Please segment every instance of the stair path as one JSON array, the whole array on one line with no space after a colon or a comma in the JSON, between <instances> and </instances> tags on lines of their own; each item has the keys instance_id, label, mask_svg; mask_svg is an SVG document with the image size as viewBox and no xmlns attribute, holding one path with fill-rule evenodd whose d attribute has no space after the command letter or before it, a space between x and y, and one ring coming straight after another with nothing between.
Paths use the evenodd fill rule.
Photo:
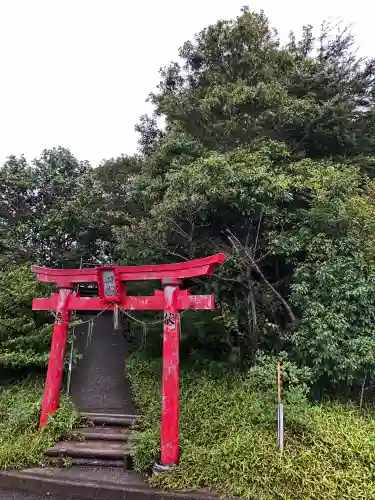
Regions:
<instances>
[{"instance_id":1,"label":"stair path","mask_svg":"<svg viewBox=\"0 0 375 500\"><path fill-rule=\"evenodd\" d=\"M82 357L78 362L72 374L71 385L71 395L74 402L87 421L87 427L76 429L70 441L63 441L56 444L45 452L51 463L59 465L64 459L68 459L70 464L84 466L121 467L128 471L132 467L131 450L128 442L131 432L131 427L137 417L133 406L130 386L125 376L125 362L128 355L128 347L122 331L114 331L112 313L105 313L97 317L93 314L85 314L81 316L84 323L75 327L75 344ZM89 326L87 322L91 317L94 322L91 336L89 336Z\"/></svg>"},{"instance_id":2,"label":"stair path","mask_svg":"<svg viewBox=\"0 0 375 500\"><path fill-rule=\"evenodd\" d=\"M75 327L75 344L82 356L78 362L72 374L71 385L71 395L74 402L87 421L87 426L76 429L73 433L71 439L59 442L47 450L46 454L51 464L58 465L68 463L74 466L81 466L120 467L129 471L132 467L131 448L128 442L131 432L131 427L137 417L133 406L130 386L125 376L125 362L128 355L128 347L122 331L114 331L112 313L105 313L95 318L93 314L85 314L80 317L85 323ZM94 318L93 332L89 337L89 326L87 322L90 318Z\"/></svg>"},{"instance_id":3,"label":"stair path","mask_svg":"<svg viewBox=\"0 0 375 500\"><path fill-rule=\"evenodd\" d=\"M121 467L129 471L132 467L132 450L128 443L131 432L130 426L138 417L134 415L114 414L102 414L86 413L82 415L87 419L88 427L78 428L75 430L70 440L61 441L45 451L50 460L50 463L58 465L64 460L69 460L69 464L84 466L117 467Z\"/></svg>"},{"instance_id":4,"label":"stair path","mask_svg":"<svg viewBox=\"0 0 375 500\"><path fill-rule=\"evenodd\" d=\"M94 326L90 339L88 335L89 326L87 323L75 326L75 334L76 338L75 345L82 356L72 373L71 386L71 396L78 409L83 412L110 414L108 413L134 415L136 412L133 404L130 385L125 376L125 362L129 354L129 349L122 331L113 331L113 313L105 313L98 317L94 318ZM86 321L95 315L86 314L79 317Z\"/></svg>"}]
</instances>

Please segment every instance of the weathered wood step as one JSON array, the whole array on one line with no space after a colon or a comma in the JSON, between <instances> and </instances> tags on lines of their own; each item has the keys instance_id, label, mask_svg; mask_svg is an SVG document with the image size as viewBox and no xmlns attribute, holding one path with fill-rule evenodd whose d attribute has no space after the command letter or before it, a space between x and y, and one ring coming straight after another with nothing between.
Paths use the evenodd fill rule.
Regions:
<instances>
[{"instance_id":1,"label":"weathered wood step","mask_svg":"<svg viewBox=\"0 0 375 500\"><path fill-rule=\"evenodd\" d=\"M73 436L82 437L87 441L91 440L110 441L119 441L126 442L129 438L131 431L129 428L113 427L108 427L101 426L97 427L92 427L78 428L74 430Z\"/></svg>"},{"instance_id":2,"label":"weathered wood step","mask_svg":"<svg viewBox=\"0 0 375 500\"><path fill-rule=\"evenodd\" d=\"M83 467L85 469L89 467L93 467L104 468L102 467L111 468L120 468L128 470L132 470L132 461L131 457L125 457L125 459L119 460L105 460L101 459L89 458L77 458L69 457L69 466ZM49 457L48 461L50 465L60 468L65 465L61 463L61 458L55 457Z\"/></svg>"},{"instance_id":3,"label":"weathered wood step","mask_svg":"<svg viewBox=\"0 0 375 500\"><path fill-rule=\"evenodd\" d=\"M110 460L123 460L128 456L130 456L130 451L123 442L92 440L89 441L61 441L46 451L46 455L50 457L59 457L84 458Z\"/></svg>"},{"instance_id":4,"label":"weathered wood step","mask_svg":"<svg viewBox=\"0 0 375 500\"><path fill-rule=\"evenodd\" d=\"M131 426L139 417L136 415L131 415L111 413L99 413L94 412L90 413L83 413L83 416L89 421L96 425L121 426Z\"/></svg>"}]
</instances>

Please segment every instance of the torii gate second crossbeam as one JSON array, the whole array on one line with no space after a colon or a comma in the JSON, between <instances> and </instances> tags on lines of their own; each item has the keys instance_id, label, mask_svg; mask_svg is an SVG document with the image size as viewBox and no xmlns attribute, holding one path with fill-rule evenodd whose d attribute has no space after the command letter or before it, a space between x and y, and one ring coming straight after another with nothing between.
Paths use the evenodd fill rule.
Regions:
<instances>
[{"instance_id":1,"label":"torii gate second crossbeam","mask_svg":"<svg viewBox=\"0 0 375 500\"><path fill-rule=\"evenodd\" d=\"M59 404L70 315L70 311L114 310L118 308L125 310L164 310L162 397L161 449L161 464L166 465L175 465L178 461L179 437L179 355L180 333L180 310L193 309L214 310L214 297L210 295L190 295L189 291L179 289L183 279L211 275L215 266L224 262L225 258L224 253L213 256L177 264L120 267L112 266L99 267L88 269L50 269L33 265L31 269L40 282L55 283L59 293L54 293L48 298L34 298L33 303L33 310L46 310L57 311L54 325L40 421L41 428L47 423L49 415L58 409ZM126 296L126 281L160 280L164 290L156 290L154 296ZM78 283L97 283L99 292L98 297L82 297L74 289Z\"/></svg>"}]
</instances>

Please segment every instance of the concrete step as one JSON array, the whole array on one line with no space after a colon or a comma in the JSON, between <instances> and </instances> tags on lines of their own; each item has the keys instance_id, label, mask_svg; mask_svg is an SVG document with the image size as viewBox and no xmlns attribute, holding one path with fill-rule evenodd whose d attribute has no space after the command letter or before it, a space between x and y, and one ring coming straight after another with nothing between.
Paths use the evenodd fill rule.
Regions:
<instances>
[{"instance_id":1,"label":"concrete step","mask_svg":"<svg viewBox=\"0 0 375 500\"><path fill-rule=\"evenodd\" d=\"M102 481L108 483L113 483L132 484L140 486L147 486L147 482L137 473L133 471L125 471L115 467L107 467L103 470L100 466L87 467L81 466L74 466L68 469L66 468L38 467L25 470L29 474L34 474L40 477L53 478L63 480L63 479L93 481Z\"/></svg>"},{"instance_id":2,"label":"concrete step","mask_svg":"<svg viewBox=\"0 0 375 500\"><path fill-rule=\"evenodd\" d=\"M128 441L131 431L129 428L113 427L108 427L102 426L98 427L87 427L74 429L73 438L78 438L82 437L86 441L92 440L111 441L115 441L124 442Z\"/></svg>"},{"instance_id":3,"label":"concrete step","mask_svg":"<svg viewBox=\"0 0 375 500\"><path fill-rule=\"evenodd\" d=\"M45 452L46 456L61 459L66 458L91 460L103 460L122 461L126 469L131 468L131 451L123 442L113 441L90 440L88 441L62 441L56 444Z\"/></svg>"},{"instance_id":4,"label":"concrete step","mask_svg":"<svg viewBox=\"0 0 375 500\"><path fill-rule=\"evenodd\" d=\"M120 468L82 467L73 467L64 469L50 468L42 468L26 469L22 471L0 471L0 488L11 490L19 490L40 495L47 494L52 498L58 497L91 500L212 500L219 500L219 495L206 492L185 492L160 490L150 488L142 477L132 471L124 471Z\"/></svg>"},{"instance_id":5,"label":"concrete step","mask_svg":"<svg viewBox=\"0 0 375 500\"><path fill-rule=\"evenodd\" d=\"M104 413L90 412L86 412L82 414L88 421L93 423L96 426L102 425L103 426L119 426L128 427L132 425L139 417L136 415L131 415L115 413Z\"/></svg>"}]
</instances>

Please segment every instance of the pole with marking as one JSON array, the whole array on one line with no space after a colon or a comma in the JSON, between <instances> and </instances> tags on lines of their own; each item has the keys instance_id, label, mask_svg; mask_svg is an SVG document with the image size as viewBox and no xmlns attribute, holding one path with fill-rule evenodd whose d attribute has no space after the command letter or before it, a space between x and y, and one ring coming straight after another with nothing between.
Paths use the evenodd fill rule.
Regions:
<instances>
[{"instance_id":1,"label":"pole with marking","mask_svg":"<svg viewBox=\"0 0 375 500\"><path fill-rule=\"evenodd\" d=\"M179 452L179 356L180 334L180 316L178 310L177 303L180 281L175 279L163 279L165 307L164 312L163 345L162 399L161 440L161 464L164 466L172 466L178 464Z\"/></svg>"},{"instance_id":2,"label":"pole with marking","mask_svg":"<svg viewBox=\"0 0 375 500\"><path fill-rule=\"evenodd\" d=\"M69 325L69 312L68 305L69 297L72 291L73 287L68 285L59 288L58 301L54 326L47 372L45 389L40 419L40 427L42 427L47 423L49 415L57 410L59 405L62 382L63 374L64 362Z\"/></svg>"},{"instance_id":3,"label":"pole with marking","mask_svg":"<svg viewBox=\"0 0 375 500\"><path fill-rule=\"evenodd\" d=\"M284 446L284 409L283 404L281 401L281 366L279 361L277 364L277 388L278 410L277 414L278 428L278 446L281 453L283 452Z\"/></svg>"}]
</instances>

